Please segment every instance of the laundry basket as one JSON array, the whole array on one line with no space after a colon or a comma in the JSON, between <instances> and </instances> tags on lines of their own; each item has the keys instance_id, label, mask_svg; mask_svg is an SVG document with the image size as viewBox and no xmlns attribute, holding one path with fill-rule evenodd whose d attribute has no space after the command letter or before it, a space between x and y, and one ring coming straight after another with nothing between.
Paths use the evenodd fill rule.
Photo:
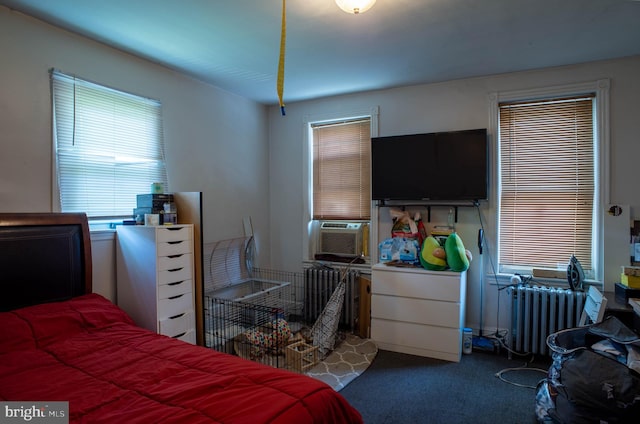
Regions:
<instances>
[{"instance_id":1,"label":"laundry basket","mask_svg":"<svg viewBox=\"0 0 640 424\"><path fill-rule=\"evenodd\" d=\"M635 423L640 415L640 375L637 371L640 367L640 338L615 317L609 317L600 323L589 326L567 329L551 334L547 339L547 344L552 352L553 361L546 378L539 383L536 392L536 417L540 423L580 424L585 423Z\"/></svg>"}]
</instances>

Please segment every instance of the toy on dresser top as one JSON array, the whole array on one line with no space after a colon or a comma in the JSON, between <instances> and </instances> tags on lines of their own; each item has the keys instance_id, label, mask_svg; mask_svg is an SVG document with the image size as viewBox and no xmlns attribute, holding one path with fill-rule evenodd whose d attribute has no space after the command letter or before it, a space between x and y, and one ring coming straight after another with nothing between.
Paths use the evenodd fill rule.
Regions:
<instances>
[{"instance_id":1,"label":"toy on dresser top","mask_svg":"<svg viewBox=\"0 0 640 424\"><path fill-rule=\"evenodd\" d=\"M462 240L456 232L452 232L446 239L443 246L434 236L428 236L424 242L420 252L420 262L425 269L432 270L444 270L449 269L456 272L462 272L468 270L472 257L471 252L465 248Z\"/></svg>"},{"instance_id":2,"label":"toy on dresser top","mask_svg":"<svg viewBox=\"0 0 640 424\"><path fill-rule=\"evenodd\" d=\"M392 237L381 242L379 246L380 254L379 258L381 262L394 266L421 266L426 269L436 271L447 270L462 272L468 269L472 256L470 251L466 249L460 236L453 230L446 233L434 233L428 235L418 212L412 220L408 212L392 209L391 214L393 220Z\"/></svg>"}]
</instances>

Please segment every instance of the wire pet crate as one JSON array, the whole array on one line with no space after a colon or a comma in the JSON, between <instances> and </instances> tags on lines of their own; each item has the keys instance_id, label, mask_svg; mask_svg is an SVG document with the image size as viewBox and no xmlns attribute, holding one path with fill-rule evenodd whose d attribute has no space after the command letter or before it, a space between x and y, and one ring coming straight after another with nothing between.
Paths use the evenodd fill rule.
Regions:
<instances>
[{"instance_id":1,"label":"wire pet crate","mask_svg":"<svg viewBox=\"0 0 640 424\"><path fill-rule=\"evenodd\" d=\"M310 314L307 309L309 302L305 297L316 297L324 294L315 289L307 292L309 281L305 281L305 274L266 270L256 270L256 277L235 285L232 290L226 288L205 294L206 346L221 351L278 368L284 368L297 372L306 372L329 353L340 337L337 333L334 323L341 315L341 311L329 306L324 310L330 315ZM334 292L334 287L327 286L324 291ZM348 331L354 328L342 328ZM344 295L344 290L338 295ZM336 317L331 321L330 316Z\"/></svg>"},{"instance_id":2,"label":"wire pet crate","mask_svg":"<svg viewBox=\"0 0 640 424\"><path fill-rule=\"evenodd\" d=\"M293 272L254 268L252 258L252 237L221 241L205 246L205 309L205 342L207 347L280 368L286 368L303 373L328 354L337 338L334 325L341 316L354 330L354 316L357 309L351 300L349 309L325 308L343 275L338 272L325 271L321 273ZM349 297L357 292L357 274L351 274L348 279ZM339 296L344 296L344 287ZM352 318L345 319L345 314ZM324 340L318 345L320 339Z\"/></svg>"},{"instance_id":3,"label":"wire pet crate","mask_svg":"<svg viewBox=\"0 0 640 424\"><path fill-rule=\"evenodd\" d=\"M207 342L209 347L278 368L285 368L286 364L284 354L291 337L291 328L288 321L284 317L281 310L273 307L224 299L207 297L206 312L211 328L207 335Z\"/></svg>"},{"instance_id":4,"label":"wire pet crate","mask_svg":"<svg viewBox=\"0 0 640 424\"><path fill-rule=\"evenodd\" d=\"M250 278L238 281L228 286L205 293L205 310L206 346L221 351L279 368L292 368L288 364L285 350L288 345L302 338L293 339L291 334L298 333L305 325L303 321L304 296L303 277L301 273L269 270L255 268Z\"/></svg>"}]
</instances>

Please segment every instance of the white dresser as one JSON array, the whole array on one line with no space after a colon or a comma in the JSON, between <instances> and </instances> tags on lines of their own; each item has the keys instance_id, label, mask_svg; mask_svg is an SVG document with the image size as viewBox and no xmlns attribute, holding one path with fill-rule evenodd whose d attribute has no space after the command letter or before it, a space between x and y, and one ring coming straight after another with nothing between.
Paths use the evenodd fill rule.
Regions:
<instances>
[{"instance_id":1,"label":"white dresser","mask_svg":"<svg viewBox=\"0 0 640 424\"><path fill-rule=\"evenodd\" d=\"M137 325L165 335L196 344L196 324L194 308L194 254L193 225L174 225L172 226L118 226L117 232L117 304L129 314Z\"/></svg>"},{"instance_id":2,"label":"white dresser","mask_svg":"<svg viewBox=\"0 0 640 424\"><path fill-rule=\"evenodd\" d=\"M465 309L466 283L466 272L430 271L419 268L404 268L387 266L383 264L377 264L372 267L371 300L371 337L381 349L457 362L461 359Z\"/></svg>"}]
</instances>

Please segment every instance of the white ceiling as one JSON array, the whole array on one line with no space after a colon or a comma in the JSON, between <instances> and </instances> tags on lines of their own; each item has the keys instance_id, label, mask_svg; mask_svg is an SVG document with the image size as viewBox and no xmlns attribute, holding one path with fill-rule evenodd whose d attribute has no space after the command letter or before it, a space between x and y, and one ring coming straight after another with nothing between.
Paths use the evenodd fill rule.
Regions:
<instances>
[{"instance_id":1,"label":"white ceiling","mask_svg":"<svg viewBox=\"0 0 640 424\"><path fill-rule=\"evenodd\" d=\"M333 0L288 0L284 103L339 94L571 64L640 54L640 1L628 0L378 0L372 9L360 15L347 14L339 9ZM278 104L276 88L282 6L282 0L0 0L0 4L174 69L229 91L265 104Z\"/></svg>"}]
</instances>

